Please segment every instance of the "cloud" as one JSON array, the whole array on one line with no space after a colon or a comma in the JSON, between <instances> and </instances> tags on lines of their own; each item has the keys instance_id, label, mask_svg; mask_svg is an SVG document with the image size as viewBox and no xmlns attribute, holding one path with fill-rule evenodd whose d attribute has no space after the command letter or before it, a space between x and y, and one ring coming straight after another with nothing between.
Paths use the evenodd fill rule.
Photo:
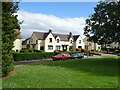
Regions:
<instances>
[{"instance_id":1,"label":"cloud","mask_svg":"<svg viewBox=\"0 0 120 90\"><path fill-rule=\"evenodd\" d=\"M23 21L23 24L21 26L21 32L23 39L25 39L31 36L33 31L39 31L48 32L48 30L52 28L53 33L62 33L69 34L69 32L72 32L74 34L80 34L82 36L84 31L83 28L85 25L85 19L87 19L83 17L67 18L62 18L52 15L46 15L38 13L32 13L24 11L20 11L20 9L17 14L18 14L18 17L19 21Z\"/></svg>"}]
</instances>

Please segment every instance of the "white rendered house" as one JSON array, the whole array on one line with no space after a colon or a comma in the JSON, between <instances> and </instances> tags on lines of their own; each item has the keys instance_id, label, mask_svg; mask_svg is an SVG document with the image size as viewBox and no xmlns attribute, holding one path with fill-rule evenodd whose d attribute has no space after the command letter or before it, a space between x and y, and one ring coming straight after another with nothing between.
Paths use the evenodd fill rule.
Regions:
<instances>
[{"instance_id":1,"label":"white rendered house","mask_svg":"<svg viewBox=\"0 0 120 90\"><path fill-rule=\"evenodd\" d=\"M14 42L14 48L11 50L18 51L19 52L22 48L22 37L20 33L19 29L15 29L16 32L19 33L16 37L16 40Z\"/></svg>"}]
</instances>

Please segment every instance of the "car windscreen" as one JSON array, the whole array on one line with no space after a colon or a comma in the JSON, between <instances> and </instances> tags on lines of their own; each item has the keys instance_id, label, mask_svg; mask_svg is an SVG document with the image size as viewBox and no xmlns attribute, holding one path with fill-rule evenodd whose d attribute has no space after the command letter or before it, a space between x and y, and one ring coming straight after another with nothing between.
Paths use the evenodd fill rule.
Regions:
<instances>
[{"instance_id":1,"label":"car windscreen","mask_svg":"<svg viewBox=\"0 0 120 90\"><path fill-rule=\"evenodd\" d=\"M58 54L55 56L62 56L62 54Z\"/></svg>"}]
</instances>

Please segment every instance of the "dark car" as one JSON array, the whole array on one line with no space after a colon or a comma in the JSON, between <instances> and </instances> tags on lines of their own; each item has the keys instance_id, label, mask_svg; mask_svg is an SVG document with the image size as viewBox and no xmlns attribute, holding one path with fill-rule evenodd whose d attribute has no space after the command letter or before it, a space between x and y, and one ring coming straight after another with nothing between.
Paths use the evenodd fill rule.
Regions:
<instances>
[{"instance_id":1,"label":"dark car","mask_svg":"<svg viewBox=\"0 0 120 90\"><path fill-rule=\"evenodd\" d=\"M69 54L65 53L61 53L59 54L58 54L52 57L53 61L59 60L70 59L71 56Z\"/></svg>"},{"instance_id":2,"label":"dark car","mask_svg":"<svg viewBox=\"0 0 120 90\"><path fill-rule=\"evenodd\" d=\"M70 58L73 59L83 58L85 56L79 53L75 53L73 54L72 54Z\"/></svg>"},{"instance_id":3,"label":"dark car","mask_svg":"<svg viewBox=\"0 0 120 90\"><path fill-rule=\"evenodd\" d=\"M117 56L120 56L120 53L118 53Z\"/></svg>"}]
</instances>

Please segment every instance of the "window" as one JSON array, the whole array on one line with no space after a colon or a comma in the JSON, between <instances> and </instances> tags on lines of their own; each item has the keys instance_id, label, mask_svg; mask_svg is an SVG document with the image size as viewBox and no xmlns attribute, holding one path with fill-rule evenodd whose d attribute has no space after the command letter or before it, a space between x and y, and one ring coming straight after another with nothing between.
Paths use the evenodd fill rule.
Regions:
<instances>
[{"instance_id":1,"label":"window","mask_svg":"<svg viewBox=\"0 0 120 90\"><path fill-rule=\"evenodd\" d=\"M60 50L60 46L56 46L56 50Z\"/></svg>"},{"instance_id":2,"label":"window","mask_svg":"<svg viewBox=\"0 0 120 90\"><path fill-rule=\"evenodd\" d=\"M52 45L48 45L48 50L53 50L53 46Z\"/></svg>"},{"instance_id":3,"label":"window","mask_svg":"<svg viewBox=\"0 0 120 90\"><path fill-rule=\"evenodd\" d=\"M97 48L100 49L100 47Z\"/></svg>"},{"instance_id":4,"label":"window","mask_svg":"<svg viewBox=\"0 0 120 90\"><path fill-rule=\"evenodd\" d=\"M49 38L49 42L52 42L52 38Z\"/></svg>"},{"instance_id":5,"label":"window","mask_svg":"<svg viewBox=\"0 0 120 90\"><path fill-rule=\"evenodd\" d=\"M61 40L57 39L57 43L61 42L59 41Z\"/></svg>"},{"instance_id":6,"label":"window","mask_svg":"<svg viewBox=\"0 0 120 90\"><path fill-rule=\"evenodd\" d=\"M79 43L81 43L81 40L79 40Z\"/></svg>"},{"instance_id":7,"label":"window","mask_svg":"<svg viewBox=\"0 0 120 90\"><path fill-rule=\"evenodd\" d=\"M82 46L78 46L78 48L82 48Z\"/></svg>"},{"instance_id":8,"label":"window","mask_svg":"<svg viewBox=\"0 0 120 90\"><path fill-rule=\"evenodd\" d=\"M89 46L91 46L91 43L89 43Z\"/></svg>"},{"instance_id":9,"label":"window","mask_svg":"<svg viewBox=\"0 0 120 90\"><path fill-rule=\"evenodd\" d=\"M69 50L72 50L74 48L71 46L69 46Z\"/></svg>"},{"instance_id":10,"label":"window","mask_svg":"<svg viewBox=\"0 0 120 90\"><path fill-rule=\"evenodd\" d=\"M70 40L70 43L72 43L72 40Z\"/></svg>"},{"instance_id":11,"label":"window","mask_svg":"<svg viewBox=\"0 0 120 90\"><path fill-rule=\"evenodd\" d=\"M36 40L36 45L38 42L38 40Z\"/></svg>"},{"instance_id":12,"label":"window","mask_svg":"<svg viewBox=\"0 0 120 90\"><path fill-rule=\"evenodd\" d=\"M42 46L41 45L40 50L43 50L44 52L44 46Z\"/></svg>"}]
</instances>

